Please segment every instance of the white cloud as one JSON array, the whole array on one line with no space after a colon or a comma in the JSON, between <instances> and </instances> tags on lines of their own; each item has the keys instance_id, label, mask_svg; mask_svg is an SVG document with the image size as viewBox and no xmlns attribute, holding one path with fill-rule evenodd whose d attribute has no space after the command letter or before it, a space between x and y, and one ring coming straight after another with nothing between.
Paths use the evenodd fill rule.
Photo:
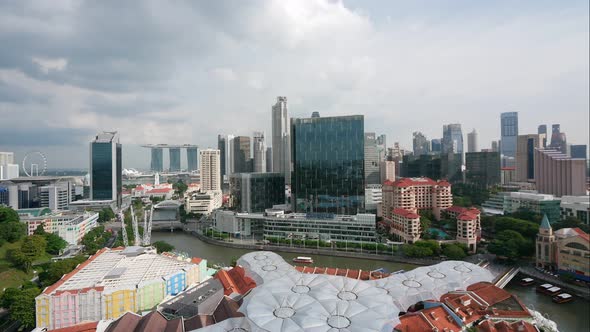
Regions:
<instances>
[{"instance_id":1,"label":"white cloud","mask_svg":"<svg viewBox=\"0 0 590 332\"><path fill-rule=\"evenodd\" d=\"M66 69L68 63L67 59L63 58L52 58L36 57L32 57L32 61L39 66L39 68L43 73L47 74L51 71L62 71Z\"/></svg>"},{"instance_id":2,"label":"white cloud","mask_svg":"<svg viewBox=\"0 0 590 332\"><path fill-rule=\"evenodd\" d=\"M230 82L238 80L238 78L236 74L233 70L233 69L225 67L220 67L218 68L214 68L210 70L211 75L215 78L223 81Z\"/></svg>"}]
</instances>

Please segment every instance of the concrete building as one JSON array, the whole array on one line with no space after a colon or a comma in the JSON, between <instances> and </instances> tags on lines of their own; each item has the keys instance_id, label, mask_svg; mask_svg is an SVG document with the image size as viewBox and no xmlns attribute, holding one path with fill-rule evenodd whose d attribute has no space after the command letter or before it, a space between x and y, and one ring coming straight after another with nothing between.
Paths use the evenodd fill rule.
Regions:
<instances>
[{"instance_id":1,"label":"concrete building","mask_svg":"<svg viewBox=\"0 0 590 332\"><path fill-rule=\"evenodd\" d=\"M151 151L151 156L150 169L155 172L161 172L164 170L163 165L163 149L161 148L152 148Z\"/></svg>"},{"instance_id":2,"label":"concrete building","mask_svg":"<svg viewBox=\"0 0 590 332\"><path fill-rule=\"evenodd\" d=\"M252 172L251 144L251 139L247 136L238 136L233 138L233 148L232 153L233 165L233 170L230 174L237 173L243 173Z\"/></svg>"},{"instance_id":3,"label":"concrete building","mask_svg":"<svg viewBox=\"0 0 590 332\"><path fill-rule=\"evenodd\" d=\"M586 195L586 160L582 159L574 159L554 149L535 149L534 162L534 169L537 189L539 193L551 194L557 196L581 196Z\"/></svg>"},{"instance_id":4,"label":"concrete building","mask_svg":"<svg viewBox=\"0 0 590 332\"><path fill-rule=\"evenodd\" d=\"M233 160L231 151L233 150L233 143L234 135L218 135L218 149L220 152L220 176L221 180L220 183L224 183L224 182L229 180L229 176L233 170Z\"/></svg>"},{"instance_id":5,"label":"concrete building","mask_svg":"<svg viewBox=\"0 0 590 332\"><path fill-rule=\"evenodd\" d=\"M0 165L0 180L11 180L11 179L19 177L19 175L20 169L18 164L6 164L4 165Z\"/></svg>"},{"instance_id":6,"label":"concrete building","mask_svg":"<svg viewBox=\"0 0 590 332\"><path fill-rule=\"evenodd\" d=\"M272 107L272 146L273 150L272 157L272 172L284 174L286 183L291 184L291 130L288 113L287 104L287 97L279 96L276 102Z\"/></svg>"},{"instance_id":7,"label":"concrete building","mask_svg":"<svg viewBox=\"0 0 590 332\"><path fill-rule=\"evenodd\" d=\"M414 243L420 239L421 231L420 216L415 212L400 208L393 208L391 215L391 219L385 219L385 222L389 224L390 234L394 235L395 239L408 243Z\"/></svg>"},{"instance_id":8,"label":"concrete building","mask_svg":"<svg viewBox=\"0 0 590 332\"><path fill-rule=\"evenodd\" d=\"M266 152L265 140L263 132L254 132L253 137L253 172L258 173L263 173L267 172Z\"/></svg>"},{"instance_id":9,"label":"concrete building","mask_svg":"<svg viewBox=\"0 0 590 332\"><path fill-rule=\"evenodd\" d=\"M464 151L463 146L463 136L461 126L461 124L449 124L443 126L442 151L442 153L456 153L462 155Z\"/></svg>"},{"instance_id":10,"label":"concrete building","mask_svg":"<svg viewBox=\"0 0 590 332\"><path fill-rule=\"evenodd\" d=\"M478 138L478 134L474 128L472 131L467 134L467 143L468 147L467 152L479 152Z\"/></svg>"},{"instance_id":11,"label":"concrete building","mask_svg":"<svg viewBox=\"0 0 590 332\"><path fill-rule=\"evenodd\" d=\"M69 204L75 199L75 188L73 183L68 181L62 181L51 185L43 186L39 188L40 203L40 207L47 207L53 210L65 210L69 208Z\"/></svg>"},{"instance_id":12,"label":"concrete building","mask_svg":"<svg viewBox=\"0 0 590 332\"><path fill-rule=\"evenodd\" d=\"M432 211L436 219L440 220L442 211L452 206L452 200L451 185L445 181L435 181L431 179L422 177L424 178L405 178L399 179L393 182L387 180L383 185L383 193L382 214L383 218L392 219L393 209L402 209L417 213L425 210Z\"/></svg>"},{"instance_id":13,"label":"concrete building","mask_svg":"<svg viewBox=\"0 0 590 332\"><path fill-rule=\"evenodd\" d=\"M519 135L517 141L516 164L516 180L519 182L534 182L535 179L534 164L535 149L542 148L546 138L543 134L529 134L527 135Z\"/></svg>"},{"instance_id":14,"label":"concrete building","mask_svg":"<svg viewBox=\"0 0 590 332\"><path fill-rule=\"evenodd\" d=\"M537 134L542 135L544 135L544 137L542 141L542 146L543 148L547 147L547 125L539 125Z\"/></svg>"},{"instance_id":15,"label":"concrete building","mask_svg":"<svg viewBox=\"0 0 590 332\"><path fill-rule=\"evenodd\" d=\"M431 142L431 152L437 154L441 153L442 151L442 144L441 139L432 139Z\"/></svg>"},{"instance_id":16,"label":"concrete building","mask_svg":"<svg viewBox=\"0 0 590 332\"><path fill-rule=\"evenodd\" d=\"M116 319L127 312L141 312L150 310L168 296L175 296L190 286L199 283L206 277L200 264L192 263L190 258L167 255L158 255L154 248L134 247L112 249L103 248L71 272L65 275L56 283L46 288L35 300L37 328L57 329L75 325L85 321L94 321Z\"/></svg>"},{"instance_id":17,"label":"concrete building","mask_svg":"<svg viewBox=\"0 0 590 332\"><path fill-rule=\"evenodd\" d=\"M384 184L383 183L388 180L391 181L395 181L396 177L395 162L390 160L380 161L380 184Z\"/></svg>"},{"instance_id":18,"label":"concrete building","mask_svg":"<svg viewBox=\"0 0 590 332\"><path fill-rule=\"evenodd\" d=\"M536 265L545 269L555 270L561 275L567 275L579 280L590 282L590 261L586 258L590 257L590 239L589 235L578 228L563 228L554 232L547 218L544 217L540 226L536 241Z\"/></svg>"},{"instance_id":19,"label":"concrete building","mask_svg":"<svg viewBox=\"0 0 590 332\"><path fill-rule=\"evenodd\" d=\"M364 157L365 185L375 184L379 184L380 179L379 170L379 157L377 149L377 144L376 140L375 133L364 132Z\"/></svg>"},{"instance_id":20,"label":"concrete building","mask_svg":"<svg viewBox=\"0 0 590 332\"><path fill-rule=\"evenodd\" d=\"M169 158L169 165L168 172L181 172L181 150L186 148L187 164L188 172L198 170L198 146L190 144L147 144L141 146L150 149L151 153L151 158L150 167L152 172L160 172L164 171L163 160L163 150L168 148Z\"/></svg>"},{"instance_id":21,"label":"concrete building","mask_svg":"<svg viewBox=\"0 0 590 332\"><path fill-rule=\"evenodd\" d=\"M413 135L413 152L415 156L418 156L430 153L431 150L430 145L430 141L420 132L414 132Z\"/></svg>"},{"instance_id":22,"label":"concrete building","mask_svg":"<svg viewBox=\"0 0 590 332\"><path fill-rule=\"evenodd\" d=\"M573 158L589 159L587 157L587 145L571 145L570 148L570 156Z\"/></svg>"},{"instance_id":23,"label":"concrete building","mask_svg":"<svg viewBox=\"0 0 590 332\"><path fill-rule=\"evenodd\" d=\"M98 225L98 213L92 212L65 212L67 211L52 212L47 208L40 208L38 209L21 209L16 211L19 215L21 222L27 225L27 235L33 235L38 226L43 225L45 232L59 235L63 239L71 245L78 245L86 234Z\"/></svg>"},{"instance_id":24,"label":"concrete building","mask_svg":"<svg viewBox=\"0 0 590 332\"><path fill-rule=\"evenodd\" d=\"M549 147L557 150L564 154L568 153L567 152L567 143L566 134L560 131L560 124L552 124L552 129L551 142Z\"/></svg>"},{"instance_id":25,"label":"concrete building","mask_svg":"<svg viewBox=\"0 0 590 332\"><path fill-rule=\"evenodd\" d=\"M516 152L517 148L518 124L518 112L505 112L501 114L501 140L500 149L502 161L502 167L514 167L515 165Z\"/></svg>"},{"instance_id":26,"label":"concrete building","mask_svg":"<svg viewBox=\"0 0 590 332\"><path fill-rule=\"evenodd\" d=\"M273 168L273 154L272 147L267 147L266 152L266 168L267 172L272 172Z\"/></svg>"},{"instance_id":27,"label":"concrete building","mask_svg":"<svg viewBox=\"0 0 590 332\"><path fill-rule=\"evenodd\" d=\"M500 145L499 141L492 141L491 144L491 148L492 152L500 152L499 145Z\"/></svg>"},{"instance_id":28,"label":"concrete building","mask_svg":"<svg viewBox=\"0 0 590 332\"><path fill-rule=\"evenodd\" d=\"M541 194L534 192L524 192L511 192L504 196L504 213L514 213L521 209L527 210L542 215L546 215L550 223L558 222L561 218L560 206L561 200L549 194Z\"/></svg>"},{"instance_id":29,"label":"concrete building","mask_svg":"<svg viewBox=\"0 0 590 332\"><path fill-rule=\"evenodd\" d=\"M0 165L14 164L14 152L0 152Z\"/></svg>"},{"instance_id":30,"label":"concrete building","mask_svg":"<svg viewBox=\"0 0 590 332\"><path fill-rule=\"evenodd\" d=\"M90 144L90 167L89 171L90 177L90 200L111 200L116 202L116 205L120 207L122 203L122 146L119 141L119 136L117 132L104 132L95 136L95 138Z\"/></svg>"},{"instance_id":31,"label":"concrete building","mask_svg":"<svg viewBox=\"0 0 590 332\"><path fill-rule=\"evenodd\" d=\"M185 212L190 213L205 215L210 215L214 210L218 209L222 206L223 200L223 196L220 190L211 190L207 191L202 191L187 193L185 200Z\"/></svg>"},{"instance_id":32,"label":"concrete building","mask_svg":"<svg viewBox=\"0 0 590 332\"><path fill-rule=\"evenodd\" d=\"M267 209L271 208L276 205L285 203L285 181L282 173L237 173L230 176L230 205L233 210L241 212L263 212Z\"/></svg>"},{"instance_id":33,"label":"concrete building","mask_svg":"<svg viewBox=\"0 0 590 332\"><path fill-rule=\"evenodd\" d=\"M499 184L501 181L500 166L500 156L498 152L469 152L465 154L466 162L466 172L465 177L467 182L471 183L484 188L490 187Z\"/></svg>"},{"instance_id":34,"label":"concrete building","mask_svg":"<svg viewBox=\"0 0 590 332\"><path fill-rule=\"evenodd\" d=\"M569 217L574 217L578 219L587 225L590 225L590 196L562 196L560 205L561 215L561 219L565 219Z\"/></svg>"},{"instance_id":35,"label":"concrete building","mask_svg":"<svg viewBox=\"0 0 590 332\"><path fill-rule=\"evenodd\" d=\"M220 151L215 149L205 149L200 151L200 166L201 186L201 190L206 191L221 191L220 162Z\"/></svg>"},{"instance_id":36,"label":"concrete building","mask_svg":"<svg viewBox=\"0 0 590 332\"><path fill-rule=\"evenodd\" d=\"M372 213L380 215L381 211L382 197L382 185L378 184L367 185L365 189L365 209L368 213Z\"/></svg>"}]
</instances>

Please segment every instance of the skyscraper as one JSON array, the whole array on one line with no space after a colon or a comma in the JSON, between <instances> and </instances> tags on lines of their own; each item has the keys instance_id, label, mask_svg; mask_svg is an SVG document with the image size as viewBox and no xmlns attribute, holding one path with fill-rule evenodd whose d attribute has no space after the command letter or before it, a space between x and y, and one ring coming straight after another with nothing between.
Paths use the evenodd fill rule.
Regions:
<instances>
[{"instance_id":1,"label":"skyscraper","mask_svg":"<svg viewBox=\"0 0 590 332\"><path fill-rule=\"evenodd\" d=\"M499 142L494 140L494 141L491 142L491 148L492 152L499 152Z\"/></svg>"},{"instance_id":2,"label":"skyscraper","mask_svg":"<svg viewBox=\"0 0 590 332\"><path fill-rule=\"evenodd\" d=\"M189 172L198 170L198 162L199 156L197 147L187 147L187 169Z\"/></svg>"},{"instance_id":3,"label":"skyscraper","mask_svg":"<svg viewBox=\"0 0 590 332\"><path fill-rule=\"evenodd\" d=\"M558 150L562 153L567 153L567 142L565 133L560 132L560 124L553 124L552 127L552 133L550 147Z\"/></svg>"},{"instance_id":4,"label":"skyscraper","mask_svg":"<svg viewBox=\"0 0 590 332\"><path fill-rule=\"evenodd\" d=\"M360 115L308 118L292 118L291 134L293 154L292 202L294 211L323 212L350 214L364 211L364 117Z\"/></svg>"},{"instance_id":5,"label":"skyscraper","mask_svg":"<svg viewBox=\"0 0 590 332\"><path fill-rule=\"evenodd\" d=\"M535 177L534 166L535 149L543 148L543 142L546 142L545 134L531 134L527 135L519 135L517 142L516 165L516 180L520 182L534 181Z\"/></svg>"},{"instance_id":6,"label":"skyscraper","mask_svg":"<svg viewBox=\"0 0 590 332\"><path fill-rule=\"evenodd\" d=\"M485 188L499 184L501 179L500 164L500 156L498 152L468 152L466 155L466 181L480 187Z\"/></svg>"},{"instance_id":7,"label":"skyscraper","mask_svg":"<svg viewBox=\"0 0 590 332\"><path fill-rule=\"evenodd\" d=\"M223 183L224 178L227 173L226 172L226 146L227 136L219 134L218 137L218 148L220 156L220 183Z\"/></svg>"},{"instance_id":8,"label":"skyscraper","mask_svg":"<svg viewBox=\"0 0 590 332\"><path fill-rule=\"evenodd\" d=\"M217 191L221 190L220 173L220 151L216 149L206 149L200 151L200 167L201 187L201 191Z\"/></svg>"},{"instance_id":9,"label":"skyscraper","mask_svg":"<svg viewBox=\"0 0 590 332\"><path fill-rule=\"evenodd\" d=\"M264 138L264 132L254 132L253 137L253 172L260 173L266 173L266 150Z\"/></svg>"},{"instance_id":10,"label":"skyscraper","mask_svg":"<svg viewBox=\"0 0 590 332\"><path fill-rule=\"evenodd\" d=\"M279 96L275 105L272 106L272 130L273 166L273 172L281 173L284 174L286 183L291 183L291 155L290 146L291 142L290 135L290 126L287 107L287 97L283 97ZM317 116L319 117L319 112Z\"/></svg>"},{"instance_id":11,"label":"skyscraper","mask_svg":"<svg viewBox=\"0 0 590 332\"><path fill-rule=\"evenodd\" d=\"M266 168L267 172L271 172L273 168L273 166L272 147L267 147L266 152Z\"/></svg>"},{"instance_id":12,"label":"skyscraper","mask_svg":"<svg viewBox=\"0 0 590 332\"><path fill-rule=\"evenodd\" d=\"M564 196L581 196L586 194L586 160L572 158L555 149L535 149L534 168L537 192L544 194L551 194L559 197Z\"/></svg>"},{"instance_id":13,"label":"skyscraper","mask_svg":"<svg viewBox=\"0 0 590 332\"><path fill-rule=\"evenodd\" d=\"M577 158L588 159L587 156L587 145L571 145L570 148L570 154L572 158Z\"/></svg>"},{"instance_id":14,"label":"skyscraper","mask_svg":"<svg viewBox=\"0 0 590 332\"><path fill-rule=\"evenodd\" d=\"M542 144L544 149L547 145L547 125L542 124L544 125L538 125L538 134L542 134L545 135Z\"/></svg>"},{"instance_id":15,"label":"skyscraper","mask_svg":"<svg viewBox=\"0 0 590 332\"><path fill-rule=\"evenodd\" d=\"M153 147L155 148L151 148L151 168L150 166L151 171L158 172L162 172L163 170L163 149L161 148L157 148Z\"/></svg>"},{"instance_id":16,"label":"skyscraper","mask_svg":"<svg viewBox=\"0 0 590 332\"><path fill-rule=\"evenodd\" d=\"M475 129L473 129L472 132L468 133L467 137L468 147L468 151L466 152L479 152L478 141L478 135Z\"/></svg>"},{"instance_id":17,"label":"skyscraper","mask_svg":"<svg viewBox=\"0 0 590 332\"><path fill-rule=\"evenodd\" d=\"M461 124L449 124L443 126L442 151L442 153L449 153L449 152L453 153L462 154L464 150L463 149L463 137L462 133Z\"/></svg>"},{"instance_id":18,"label":"skyscraper","mask_svg":"<svg viewBox=\"0 0 590 332\"><path fill-rule=\"evenodd\" d=\"M518 131L518 112L505 112L501 114L501 142L500 149L503 167L514 167L515 165L516 150Z\"/></svg>"},{"instance_id":19,"label":"skyscraper","mask_svg":"<svg viewBox=\"0 0 590 332\"><path fill-rule=\"evenodd\" d=\"M251 147L251 141L250 137L246 136L238 136L233 139L233 160L234 166L233 173L245 173L252 172Z\"/></svg>"},{"instance_id":20,"label":"skyscraper","mask_svg":"<svg viewBox=\"0 0 590 332\"><path fill-rule=\"evenodd\" d=\"M413 135L413 151L415 156L419 156L424 154L428 154L430 151L430 141L420 132L414 132Z\"/></svg>"},{"instance_id":21,"label":"skyscraper","mask_svg":"<svg viewBox=\"0 0 590 332\"><path fill-rule=\"evenodd\" d=\"M117 132L104 132L97 135L94 140L90 143L90 167L89 171L90 177L90 200L113 200L117 202L117 206L120 207L122 202L122 147L119 141L119 136Z\"/></svg>"},{"instance_id":22,"label":"skyscraper","mask_svg":"<svg viewBox=\"0 0 590 332\"><path fill-rule=\"evenodd\" d=\"M364 161L365 185L372 184L380 184L379 163L375 133L364 133Z\"/></svg>"},{"instance_id":23,"label":"skyscraper","mask_svg":"<svg viewBox=\"0 0 590 332\"><path fill-rule=\"evenodd\" d=\"M171 172L179 172L181 169L181 159L180 148L169 148L170 169L168 170Z\"/></svg>"},{"instance_id":24,"label":"skyscraper","mask_svg":"<svg viewBox=\"0 0 590 332\"><path fill-rule=\"evenodd\" d=\"M432 139L431 142L431 152L440 154L442 150L442 146L441 139Z\"/></svg>"},{"instance_id":25,"label":"skyscraper","mask_svg":"<svg viewBox=\"0 0 590 332\"><path fill-rule=\"evenodd\" d=\"M0 180L6 180L10 179L14 177L18 177L19 175L18 165L14 163L14 152L0 152ZM14 173L16 169L16 176Z\"/></svg>"},{"instance_id":26,"label":"skyscraper","mask_svg":"<svg viewBox=\"0 0 590 332\"><path fill-rule=\"evenodd\" d=\"M379 162L384 161L385 161L387 156L387 151L386 136L387 135L384 134L377 136L377 148L378 158Z\"/></svg>"}]
</instances>

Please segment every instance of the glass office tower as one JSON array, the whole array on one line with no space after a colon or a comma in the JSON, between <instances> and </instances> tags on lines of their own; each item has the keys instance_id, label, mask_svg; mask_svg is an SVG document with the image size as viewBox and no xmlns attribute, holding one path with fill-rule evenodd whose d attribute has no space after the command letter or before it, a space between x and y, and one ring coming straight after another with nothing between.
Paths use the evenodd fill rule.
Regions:
<instances>
[{"instance_id":1,"label":"glass office tower","mask_svg":"<svg viewBox=\"0 0 590 332\"><path fill-rule=\"evenodd\" d=\"M319 213L355 214L364 210L364 118L361 114L352 116L297 118L291 119L291 140L293 172L292 177L292 202L294 211L298 212Z\"/></svg>"},{"instance_id":2,"label":"glass office tower","mask_svg":"<svg viewBox=\"0 0 590 332\"><path fill-rule=\"evenodd\" d=\"M518 131L518 112L506 112L501 114L501 142L500 149L503 167L514 167L516 163L515 161L516 155L516 151Z\"/></svg>"},{"instance_id":3,"label":"glass office tower","mask_svg":"<svg viewBox=\"0 0 590 332\"><path fill-rule=\"evenodd\" d=\"M240 212L255 213L263 212L267 209L271 208L276 205L285 203L285 181L283 173L237 173L230 175L230 200L232 208L236 211Z\"/></svg>"},{"instance_id":4,"label":"glass office tower","mask_svg":"<svg viewBox=\"0 0 590 332\"><path fill-rule=\"evenodd\" d=\"M105 132L96 136L95 140L90 143L90 200L115 200L120 208L122 201L122 149L117 132Z\"/></svg>"}]
</instances>

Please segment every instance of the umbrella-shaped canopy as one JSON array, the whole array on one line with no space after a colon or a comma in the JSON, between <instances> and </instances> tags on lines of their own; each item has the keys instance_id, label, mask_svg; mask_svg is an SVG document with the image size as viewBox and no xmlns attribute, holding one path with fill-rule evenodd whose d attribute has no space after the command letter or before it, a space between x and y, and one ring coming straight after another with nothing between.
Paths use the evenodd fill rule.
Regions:
<instances>
[{"instance_id":1,"label":"umbrella-shaped canopy","mask_svg":"<svg viewBox=\"0 0 590 332\"><path fill-rule=\"evenodd\" d=\"M201 332L270 332L260 328L251 322L248 318L244 317L240 317L238 318L230 318L222 321L216 324L212 325L199 329L191 331L190 332L196 331Z\"/></svg>"},{"instance_id":2,"label":"umbrella-shaped canopy","mask_svg":"<svg viewBox=\"0 0 590 332\"><path fill-rule=\"evenodd\" d=\"M279 278L290 272L295 271L294 267L284 261L282 257L272 252L262 251L253 252L243 255L237 262L237 264L245 268L246 275L254 280L257 285Z\"/></svg>"}]
</instances>

